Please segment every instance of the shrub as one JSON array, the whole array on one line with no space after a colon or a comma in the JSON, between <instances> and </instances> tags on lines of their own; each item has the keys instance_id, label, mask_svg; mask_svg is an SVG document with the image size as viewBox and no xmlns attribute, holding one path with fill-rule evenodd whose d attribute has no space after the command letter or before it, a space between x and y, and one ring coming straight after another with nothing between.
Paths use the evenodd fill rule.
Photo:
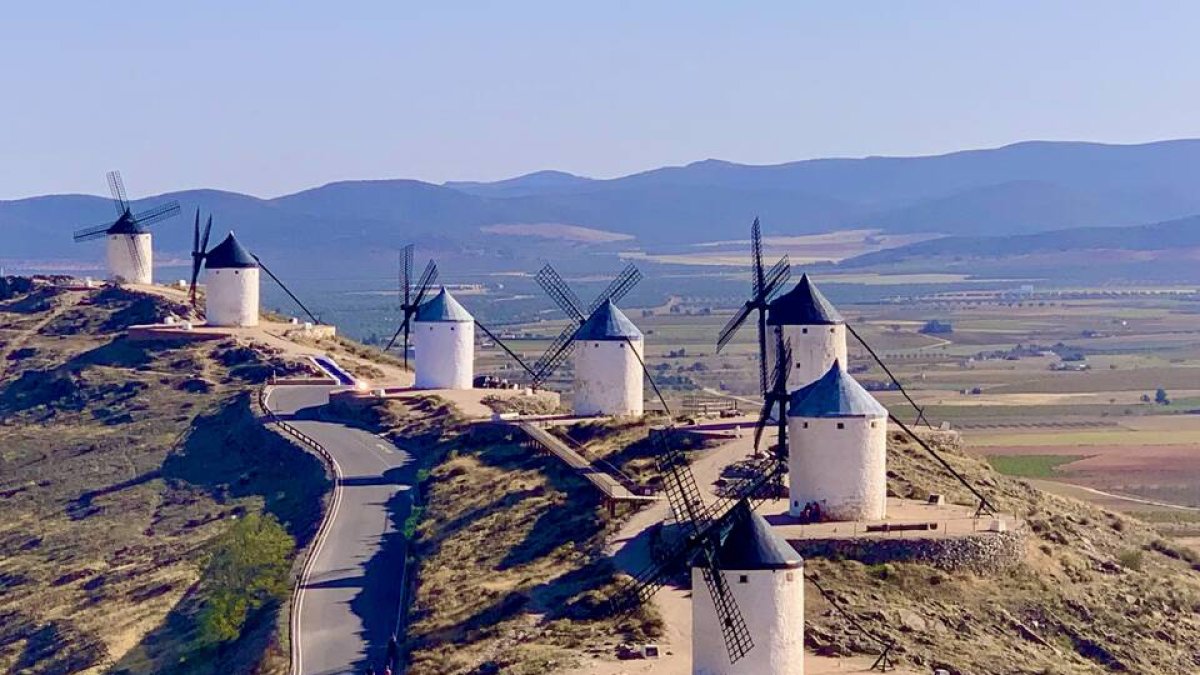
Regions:
<instances>
[{"instance_id":1,"label":"shrub","mask_svg":"<svg viewBox=\"0 0 1200 675\"><path fill-rule=\"evenodd\" d=\"M290 559L296 543L274 516L250 513L238 521L216 541L209 555L204 575L204 582L209 592L200 615L200 639L202 643L213 644L236 640L251 613L270 602L281 600L287 596Z\"/></svg>"}]
</instances>

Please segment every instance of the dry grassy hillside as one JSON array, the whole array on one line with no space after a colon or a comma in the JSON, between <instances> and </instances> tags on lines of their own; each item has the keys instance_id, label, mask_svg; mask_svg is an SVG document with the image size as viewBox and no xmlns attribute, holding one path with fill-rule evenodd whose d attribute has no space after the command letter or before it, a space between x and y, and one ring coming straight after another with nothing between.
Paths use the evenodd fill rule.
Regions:
<instances>
[{"instance_id":1,"label":"dry grassy hillside","mask_svg":"<svg viewBox=\"0 0 1200 675\"><path fill-rule=\"evenodd\" d=\"M865 565L854 561L810 559L807 567L865 627L896 642L894 656L920 669L936 665L960 674L1151 672L1186 674L1200 671L1200 556L1163 538L1150 524L1046 493L993 472L986 463L961 453L954 435L934 434L952 464L989 495L998 508L1028 520L1026 560L1004 574L987 576L965 571L947 572L926 564ZM600 544L615 525L587 490L555 463L517 446L502 436L442 439L426 457L433 463L426 486L427 508L419 529L420 582L412 624L413 673L568 672L590 653L610 655L618 641L656 630L652 615L633 621L606 617L597 607L612 574ZM892 438L889 478L892 494L922 498L933 492L945 494L953 502L972 503L969 493L917 446ZM877 653L877 644L857 632L812 589L807 609L810 649L828 655ZM590 425L572 430L572 436L607 456L640 479L648 478L644 427Z\"/></svg>"},{"instance_id":2,"label":"dry grassy hillside","mask_svg":"<svg viewBox=\"0 0 1200 675\"><path fill-rule=\"evenodd\" d=\"M1111 672L1192 674L1200 669L1200 555L1163 538L1151 525L1075 501L1042 493L1022 482L994 473L985 462L962 454L951 437L940 444L955 467L980 486L999 509L1026 518L1031 529L1025 561L1009 573L985 577L968 572L944 572L923 564L862 565L856 562L809 559L805 573L817 576L870 630L896 640L901 657L915 665L939 665L955 673L1010 675L1016 673L1098 673ZM970 495L919 448L896 436L890 444L889 486L894 494L922 498L932 491L950 495L952 501L971 504ZM822 653L876 652L877 647L855 632L814 593L808 595L809 646Z\"/></svg>"},{"instance_id":3,"label":"dry grassy hillside","mask_svg":"<svg viewBox=\"0 0 1200 675\"><path fill-rule=\"evenodd\" d=\"M199 570L207 545L240 513L271 512L301 543L311 537L327 482L319 462L259 427L249 409L249 391L274 368L287 368L259 351L230 343L178 346L126 342L122 328L184 311L160 299L113 289L76 292L8 284L0 301L0 671L45 674L85 672L158 673L252 672L275 632L275 606L255 617L244 638L213 654L192 651L196 611L204 596Z\"/></svg>"}]
</instances>

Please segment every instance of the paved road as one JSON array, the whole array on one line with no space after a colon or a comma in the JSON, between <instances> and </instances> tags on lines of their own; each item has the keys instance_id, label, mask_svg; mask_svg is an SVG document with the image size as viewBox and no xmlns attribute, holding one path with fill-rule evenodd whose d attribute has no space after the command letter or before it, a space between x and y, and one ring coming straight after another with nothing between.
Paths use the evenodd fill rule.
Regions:
<instances>
[{"instance_id":1,"label":"paved road","mask_svg":"<svg viewBox=\"0 0 1200 675\"><path fill-rule=\"evenodd\" d=\"M416 476L411 456L385 440L367 432L338 424L307 419L313 408L327 403L329 386L281 386L273 389L267 403L274 412L328 449L340 467L341 476L332 503L335 510L328 535L318 549L307 578L302 580L297 612L298 675L363 674L369 661L381 671L387 643L397 624L404 545L402 528L410 507L409 487Z\"/></svg>"}]
</instances>

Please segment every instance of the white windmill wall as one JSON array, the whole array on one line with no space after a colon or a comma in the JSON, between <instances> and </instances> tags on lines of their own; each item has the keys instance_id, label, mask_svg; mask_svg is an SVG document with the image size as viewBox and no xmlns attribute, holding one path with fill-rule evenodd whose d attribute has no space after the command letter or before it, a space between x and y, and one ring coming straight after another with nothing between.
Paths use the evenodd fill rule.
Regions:
<instances>
[{"instance_id":1,"label":"white windmill wall","mask_svg":"<svg viewBox=\"0 0 1200 675\"><path fill-rule=\"evenodd\" d=\"M644 352L644 340L639 338L627 342L623 340L581 340L574 347L574 361L573 412L577 415L617 415L640 416L644 411L644 375L639 358Z\"/></svg>"},{"instance_id":2,"label":"white windmill wall","mask_svg":"<svg viewBox=\"0 0 1200 675\"><path fill-rule=\"evenodd\" d=\"M207 270L206 285L206 307L205 311L207 324L215 326L247 327L259 325L259 268L211 268Z\"/></svg>"},{"instance_id":3,"label":"white windmill wall","mask_svg":"<svg viewBox=\"0 0 1200 675\"><path fill-rule=\"evenodd\" d=\"M153 263L151 235L147 232L138 234L114 234L106 236L106 260L109 277L114 280L138 284L151 284ZM141 263L140 267L134 257L133 250L137 250Z\"/></svg>"},{"instance_id":4,"label":"white windmill wall","mask_svg":"<svg viewBox=\"0 0 1200 675\"><path fill-rule=\"evenodd\" d=\"M735 664L731 664L712 599L699 568L692 568L693 600L692 671L694 675L804 675L804 585L802 568L777 570L725 571L724 575L735 601L744 616L754 647Z\"/></svg>"},{"instance_id":5,"label":"white windmill wall","mask_svg":"<svg viewBox=\"0 0 1200 675\"><path fill-rule=\"evenodd\" d=\"M841 417L819 418L788 417L790 498L789 513L798 517L807 502L821 503L822 518L841 521L883 519L886 514L886 443L887 421L885 417Z\"/></svg>"},{"instance_id":6,"label":"white windmill wall","mask_svg":"<svg viewBox=\"0 0 1200 675\"><path fill-rule=\"evenodd\" d=\"M419 322L414 321L412 325L415 355L415 386L419 388L438 389L472 389L474 375L474 324L470 322L447 321Z\"/></svg>"},{"instance_id":7,"label":"white windmill wall","mask_svg":"<svg viewBox=\"0 0 1200 675\"><path fill-rule=\"evenodd\" d=\"M844 324L832 325L791 325L775 326L775 336L781 331L784 341L790 340L793 364L788 377L788 389L791 391L813 382L823 376L837 359L842 365L847 365L847 352L846 329ZM774 362L774 351L769 344L768 354L769 372L773 372Z\"/></svg>"}]
</instances>

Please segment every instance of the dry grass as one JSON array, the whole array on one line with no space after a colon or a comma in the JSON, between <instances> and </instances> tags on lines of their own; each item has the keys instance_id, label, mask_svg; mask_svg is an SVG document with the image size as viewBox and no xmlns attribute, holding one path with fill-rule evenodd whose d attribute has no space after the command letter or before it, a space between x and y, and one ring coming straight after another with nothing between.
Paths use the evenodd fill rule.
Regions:
<instances>
[{"instance_id":1,"label":"dry grass","mask_svg":"<svg viewBox=\"0 0 1200 675\"><path fill-rule=\"evenodd\" d=\"M1021 481L996 474L983 461L961 454L950 435L938 440L951 464L984 491L999 509L1027 519L1031 533L1025 561L1002 575L982 576L968 572L944 572L922 564L892 563L885 578L858 562L808 559L806 574L816 575L869 630L895 640L902 659L925 669L936 663L954 672L979 674L1144 672L1195 673L1194 645L1200 636L1200 623L1195 612L1200 603L1200 577L1192 570L1191 551L1163 540L1154 528L1135 519L1033 489ZM947 494L952 502L971 503L970 495L915 446L894 440L889 458L889 490L894 494L919 497L932 492ZM809 647L826 654L870 653L876 649L813 593L807 609Z\"/></svg>"},{"instance_id":2,"label":"dry grass","mask_svg":"<svg viewBox=\"0 0 1200 675\"><path fill-rule=\"evenodd\" d=\"M511 673L540 673L571 666L592 649L611 654L619 641L643 639L660 628L649 610L626 617L611 616L605 602L615 583L615 569L603 552L605 538L619 523L606 512L590 485L549 457L533 453L516 443L509 430L486 425L467 428L452 416L452 409L435 397L382 402L353 411L356 420L402 439L410 447L421 447L424 505L414 544L418 563L418 581L409 634L412 674L465 673L490 664Z\"/></svg>"},{"instance_id":3,"label":"dry grass","mask_svg":"<svg viewBox=\"0 0 1200 675\"><path fill-rule=\"evenodd\" d=\"M174 672L213 672L256 664L274 633L274 619L265 615L257 633L224 653L185 667L176 663L187 650L190 610L200 598L198 564L207 543L221 531L227 518L251 510L272 510L302 537L311 528L325 483L321 467L306 464L309 457L261 429L249 414L245 392L273 366L256 352L243 353L234 345L175 346L127 342L120 336L123 326L152 320L177 309L157 299L116 290L69 294L48 290L0 303L0 330L7 346L19 341L23 356L10 362L0 385L0 587L0 669L16 672L93 672L113 666L115 672L164 672L164 656Z\"/></svg>"}]
</instances>

